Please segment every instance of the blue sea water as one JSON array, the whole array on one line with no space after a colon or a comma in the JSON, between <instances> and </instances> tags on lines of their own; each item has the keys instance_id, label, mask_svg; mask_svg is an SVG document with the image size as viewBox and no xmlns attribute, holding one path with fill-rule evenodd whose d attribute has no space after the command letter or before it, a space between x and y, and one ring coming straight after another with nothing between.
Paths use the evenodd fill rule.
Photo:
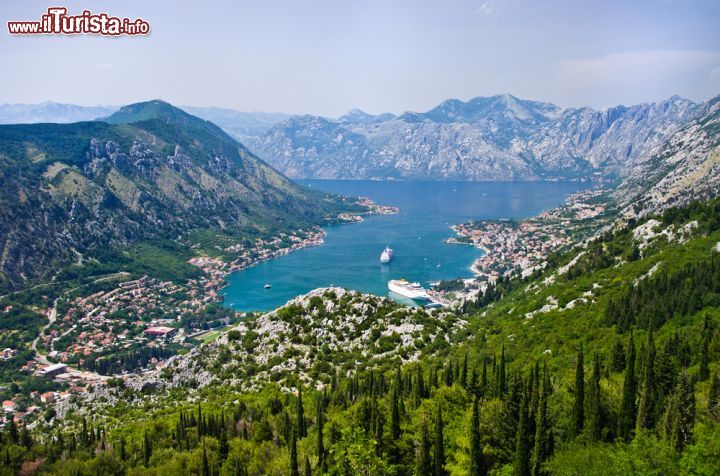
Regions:
<instances>
[{"instance_id":1,"label":"blue sea water","mask_svg":"<svg viewBox=\"0 0 720 476\"><path fill-rule=\"evenodd\" d=\"M324 245L295 251L287 255L232 274L228 278L228 285L223 291L226 305L240 311L265 311L281 306L291 299L319 287L334 285L383 296L388 295L387 280L403 278L425 284L437 280L472 276L469 266L483 252L470 246L446 244L444 240L454 235L450 225L472 220L528 217L563 203L568 195L588 186L572 182L410 182L388 181L298 180L301 185L320 190L356 196L368 196L378 204L398 206L400 214L366 217L363 223L328 226ZM392 262L386 265L379 263L379 256L386 244L395 250ZM271 284L271 289L264 289L265 284Z\"/></svg>"}]
</instances>

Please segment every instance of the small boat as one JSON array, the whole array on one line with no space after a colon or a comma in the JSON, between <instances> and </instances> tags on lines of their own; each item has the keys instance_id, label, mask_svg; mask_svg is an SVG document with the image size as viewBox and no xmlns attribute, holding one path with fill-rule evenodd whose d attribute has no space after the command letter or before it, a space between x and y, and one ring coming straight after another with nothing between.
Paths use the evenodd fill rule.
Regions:
<instances>
[{"instance_id":1,"label":"small boat","mask_svg":"<svg viewBox=\"0 0 720 476\"><path fill-rule=\"evenodd\" d=\"M383 263L388 263L392 260L393 254L393 250L386 246L386 247L382 252L380 256L380 262Z\"/></svg>"},{"instance_id":2,"label":"small boat","mask_svg":"<svg viewBox=\"0 0 720 476\"><path fill-rule=\"evenodd\" d=\"M265 284L264 287L264 289L270 289L272 286L269 284Z\"/></svg>"}]
</instances>

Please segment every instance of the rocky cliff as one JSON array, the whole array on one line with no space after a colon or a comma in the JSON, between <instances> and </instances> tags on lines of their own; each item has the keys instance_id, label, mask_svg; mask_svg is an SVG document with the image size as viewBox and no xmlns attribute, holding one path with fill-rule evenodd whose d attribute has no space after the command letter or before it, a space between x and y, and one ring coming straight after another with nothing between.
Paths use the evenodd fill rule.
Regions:
<instances>
[{"instance_id":1,"label":"rocky cliff","mask_svg":"<svg viewBox=\"0 0 720 476\"><path fill-rule=\"evenodd\" d=\"M525 100L507 95L475 98L467 102L449 100L424 113L405 113L398 117L385 115L373 116L357 111L336 120L312 116L296 116L277 124L263 136L249 139L248 145L271 164L293 178L367 178L484 180L527 180L600 176L614 177L626 170L660 144L677 129L695 117L700 106L678 96L656 103L642 104L629 107L621 106L599 111L588 108L562 109L552 104Z\"/></svg>"}]
</instances>

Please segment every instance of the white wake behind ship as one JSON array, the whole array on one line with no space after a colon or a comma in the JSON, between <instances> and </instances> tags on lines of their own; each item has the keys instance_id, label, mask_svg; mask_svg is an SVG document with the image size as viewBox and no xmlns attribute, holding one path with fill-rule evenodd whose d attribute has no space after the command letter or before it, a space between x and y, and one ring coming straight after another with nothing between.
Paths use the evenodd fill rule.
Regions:
<instances>
[{"instance_id":1,"label":"white wake behind ship","mask_svg":"<svg viewBox=\"0 0 720 476\"><path fill-rule=\"evenodd\" d=\"M392 260L393 254L393 250L386 246L386 247L382 252L380 256L380 262L383 263L388 263Z\"/></svg>"},{"instance_id":2,"label":"white wake behind ship","mask_svg":"<svg viewBox=\"0 0 720 476\"><path fill-rule=\"evenodd\" d=\"M430 297L425 289L417 282L410 283L404 279L398 280L390 280L388 283L388 289L392 292L404 297L415 300L429 301Z\"/></svg>"}]
</instances>

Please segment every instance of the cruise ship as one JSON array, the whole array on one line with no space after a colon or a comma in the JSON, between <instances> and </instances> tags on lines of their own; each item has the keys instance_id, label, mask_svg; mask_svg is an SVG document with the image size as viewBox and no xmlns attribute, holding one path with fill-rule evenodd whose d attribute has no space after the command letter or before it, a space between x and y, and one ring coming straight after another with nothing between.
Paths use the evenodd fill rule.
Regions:
<instances>
[{"instance_id":1,"label":"cruise ship","mask_svg":"<svg viewBox=\"0 0 720 476\"><path fill-rule=\"evenodd\" d=\"M415 300L419 300L426 301L430 300L430 297L425 289L417 282L410 283L404 279L399 280L390 280L388 283L388 289L393 292L401 296Z\"/></svg>"},{"instance_id":2,"label":"cruise ship","mask_svg":"<svg viewBox=\"0 0 720 476\"><path fill-rule=\"evenodd\" d=\"M393 250L386 246L386 247L382 252L380 256L380 262L383 263L388 263L392 260L393 254Z\"/></svg>"}]
</instances>

